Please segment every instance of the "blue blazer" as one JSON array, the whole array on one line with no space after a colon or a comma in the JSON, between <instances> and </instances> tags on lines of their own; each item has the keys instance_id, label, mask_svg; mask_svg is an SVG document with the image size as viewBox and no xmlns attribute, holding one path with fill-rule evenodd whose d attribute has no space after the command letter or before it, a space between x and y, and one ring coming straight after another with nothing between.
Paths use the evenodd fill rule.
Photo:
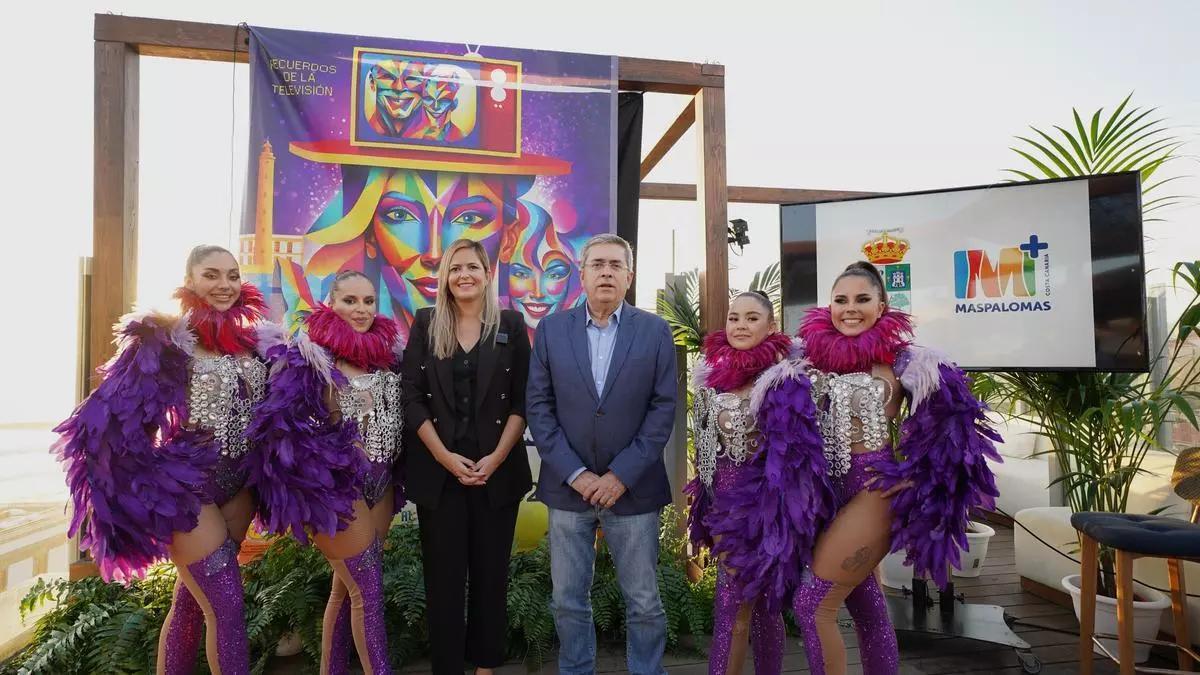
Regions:
<instances>
[{"instance_id":1,"label":"blue blazer","mask_svg":"<svg viewBox=\"0 0 1200 675\"><path fill-rule=\"evenodd\" d=\"M577 469L586 468L601 476L611 470L627 489L610 510L621 516L655 511L671 501L670 489L662 453L673 428L676 402L676 359L670 327L662 318L627 304L623 307L604 392L597 396L586 333L587 305L548 316L539 323L530 362L526 399L527 423L542 459L536 496L552 509L583 511L591 507L566 481Z\"/></svg>"}]
</instances>

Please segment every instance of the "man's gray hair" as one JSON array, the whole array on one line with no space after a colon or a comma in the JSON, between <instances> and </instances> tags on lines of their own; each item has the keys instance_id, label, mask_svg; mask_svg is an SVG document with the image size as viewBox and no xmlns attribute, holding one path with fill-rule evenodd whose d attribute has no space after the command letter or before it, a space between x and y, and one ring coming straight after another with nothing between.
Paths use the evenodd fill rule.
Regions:
<instances>
[{"instance_id":1,"label":"man's gray hair","mask_svg":"<svg viewBox=\"0 0 1200 675\"><path fill-rule=\"evenodd\" d=\"M625 253L626 263L629 269L633 271L633 252L631 244L619 235L607 233L603 233L592 236L585 244L582 250L580 262L581 266L586 265L590 251L593 247L599 245L614 244L623 248Z\"/></svg>"}]
</instances>

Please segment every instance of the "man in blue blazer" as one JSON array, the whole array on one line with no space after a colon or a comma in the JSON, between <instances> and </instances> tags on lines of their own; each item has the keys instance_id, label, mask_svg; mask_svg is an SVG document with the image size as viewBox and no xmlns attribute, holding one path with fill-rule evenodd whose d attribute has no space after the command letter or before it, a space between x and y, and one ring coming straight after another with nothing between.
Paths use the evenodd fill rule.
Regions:
<instances>
[{"instance_id":1,"label":"man in blue blazer","mask_svg":"<svg viewBox=\"0 0 1200 675\"><path fill-rule=\"evenodd\" d=\"M627 667L633 675L660 675L666 636L665 617L656 581L659 511L672 500L662 453L672 430L676 403L676 368L672 333L664 320L622 301L633 279L633 254L629 243L615 234L593 236L582 249L581 276L587 297L585 305L542 319L536 333L526 394L527 421L542 460L536 496L548 506L554 615L560 643L559 672L565 675L588 674L595 672L595 637L590 601L597 526L601 527L615 563L627 610Z\"/></svg>"}]
</instances>

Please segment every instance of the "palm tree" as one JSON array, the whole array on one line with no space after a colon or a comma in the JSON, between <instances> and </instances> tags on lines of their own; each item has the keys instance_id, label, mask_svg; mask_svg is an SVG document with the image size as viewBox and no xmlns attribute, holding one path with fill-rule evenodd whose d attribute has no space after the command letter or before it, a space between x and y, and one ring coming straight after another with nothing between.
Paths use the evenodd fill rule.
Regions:
<instances>
[{"instance_id":1,"label":"palm tree","mask_svg":"<svg viewBox=\"0 0 1200 675\"><path fill-rule=\"evenodd\" d=\"M675 344L683 348L688 355L698 352L702 343L702 335L700 323L698 272L692 270L676 276L672 283L658 295L656 306L657 314L667 321L672 330Z\"/></svg>"},{"instance_id":2,"label":"palm tree","mask_svg":"<svg viewBox=\"0 0 1200 675\"><path fill-rule=\"evenodd\" d=\"M1125 511L1134 477L1143 472L1141 465L1148 451L1160 448L1155 431L1174 413L1181 414L1194 424L1200 364L1184 355L1181 348L1200 317L1200 261L1182 261L1173 267L1173 280L1190 298L1188 306L1169 331L1177 337L1175 345L1150 345L1154 361L1165 366L1166 376L1159 382L1144 374L1093 372L990 373L977 375L975 389L997 408L1033 424L1038 434L1047 437L1052 448L1049 452L1059 469L1057 482L1065 486L1067 500L1073 511ZM1185 199L1179 195L1158 196L1158 188L1176 179L1150 180L1163 165L1177 158L1176 152L1183 144L1153 109L1129 108L1130 94L1107 117L1101 108L1092 113L1089 124L1073 109L1074 131L1055 125L1058 137L1031 126L1039 140L1018 135L1024 146L1011 149L1033 166L1027 170L1004 169L1022 179L1058 178L1138 170L1141 174L1144 216ZM1104 594L1113 596L1114 583L1112 551L1101 550L1099 587Z\"/></svg>"},{"instance_id":3,"label":"palm tree","mask_svg":"<svg viewBox=\"0 0 1200 675\"><path fill-rule=\"evenodd\" d=\"M1156 115L1158 109L1129 108L1132 92L1103 120L1103 108L1097 109L1086 125L1076 109L1072 109L1074 131L1055 125L1062 142L1054 135L1030 126L1041 141L1024 136L1016 136L1025 146L1010 148L1033 166L1030 170L1008 169L1003 170L1024 180L1094 175L1136 170L1140 172L1143 185L1143 214L1148 215L1161 208L1180 203L1185 198L1178 195L1157 196L1158 188L1179 178L1175 177L1152 182L1151 178L1162 166L1177 158L1176 151L1185 143L1170 132L1165 120Z\"/></svg>"},{"instance_id":4,"label":"palm tree","mask_svg":"<svg viewBox=\"0 0 1200 675\"><path fill-rule=\"evenodd\" d=\"M689 355L699 351L703 340L700 319L698 273L693 270L677 276L673 283L660 293L656 305L657 313L666 320L671 327L676 345L682 346ZM781 300L781 275L779 263L772 263L754 274L748 290L763 292L771 299L776 316L780 316ZM730 298L742 291L730 289Z\"/></svg>"}]
</instances>

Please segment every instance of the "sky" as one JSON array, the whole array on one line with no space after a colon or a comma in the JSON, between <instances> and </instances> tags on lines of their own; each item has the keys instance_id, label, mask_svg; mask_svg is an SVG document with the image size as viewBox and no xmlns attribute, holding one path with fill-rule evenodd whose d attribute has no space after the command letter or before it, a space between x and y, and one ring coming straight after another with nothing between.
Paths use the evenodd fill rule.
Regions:
<instances>
[{"instance_id":1,"label":"sky","mask_svg":"<svg viewBox=\"0 0 1200 675\"><path fill-rule=\"evenodd\" d=\"M4 121L7 168L3 173L10 240L0 251L0 283L12 300L10 311L31 316L0 331L0 377L5 383L0 423L61 420L74 398L79 258L91 252L93 13L104 13L444 41L717 63L725 65L729 184L894 192L991 183L1006 178L1001 169L1021 166L1011 148L1015 134L1069 123L1072 106L1084 112L1113 107L1131 91L1136 105L1156 107L1188 145L1166 176L1179 175L1174 192L1200 198L1197 136L1200 132L1200 3L1189 0L968 3L946 1L742 2L734 3L610 0L602 3L462 1L438 11L389 12L364 3L211 1L187 3L115 0L105 4L86 2L22 3L9 10L0 47L7 57ZM139 303L160 305L181 279L186 252L196 243L227 243L242 205L249 107L246 66L143 57L141 64L139 247ZM637 295L650 299L666 274L703 265L701 213L695 204L642 202ZM1152 282L1162 282L1172 261L1200 258L1200 201L1161 213L1166 222L1147 224L1147 258ZM741 256L731 256L731 286L745 287L753 273L778 259L778 207L730 204L728 217L748 220L751 243ZM696 138L690 131L647 180L690 183L697 176ZM643 147L650 148L688 100L682 96L652 95L647 97Z\"/></svg>"}]
</instances>

